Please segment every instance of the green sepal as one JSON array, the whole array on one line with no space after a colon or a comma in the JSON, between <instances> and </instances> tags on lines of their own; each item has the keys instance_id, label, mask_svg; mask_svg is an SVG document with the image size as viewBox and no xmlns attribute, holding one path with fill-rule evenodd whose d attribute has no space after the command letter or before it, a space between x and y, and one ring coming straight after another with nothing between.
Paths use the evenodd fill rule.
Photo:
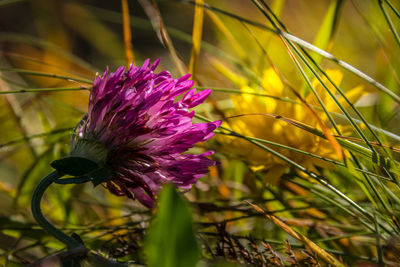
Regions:
<instances>
[{"instance_id":1,"label":"green sepal","mask_svg":"<svg viewBox=\"0 0 400 267\"><path fill-rule=\"evenodd\" d=\"M106 168L103 167L95 170L90 173L89 175L94 186L95 187L100 184L109 180L111 176L111 172Z\"/></svg>"},{"instance_id":2,"label":"green sepal","mask_svg":"<svg viewBox=\"0 0 400 267\"><path fill-rule=\"evenodd\" d=\"M109 180L111 176L111 172L107 168L99 166L98 164L93 161L83 157L71 156L57 160L53 161L50 165L55 169L63 173L68 175L75 176L74 178L67 178L55 180L57 184L77 184L86 182L91 181L95 187L100 184Z\"/></svg>"},{"instance_id":3,"label":"green sepal","mask_svg":"<svg viewBox=\"0 0 400 267\"><path fill-rule=\"evenodd\" d=\"M50 165L55 169L62 173L67 174L73 176L81 176L86 175L97 169L101 168L98 164L93 161L83 157L71 156L57 160L53 161Z\"/></svg>"},{"instance_id":4,"label":"green sepal","mask_svg":"<svg viewBox=\"0 0 400 267\"><path fill-rule=\"evenodd\" d=\"M55 183L60 184L80 184L85 183L92 180L87 176L78 176L80 177L66 178L62 178L55 180Z\"/></svg>"}]
</instances>

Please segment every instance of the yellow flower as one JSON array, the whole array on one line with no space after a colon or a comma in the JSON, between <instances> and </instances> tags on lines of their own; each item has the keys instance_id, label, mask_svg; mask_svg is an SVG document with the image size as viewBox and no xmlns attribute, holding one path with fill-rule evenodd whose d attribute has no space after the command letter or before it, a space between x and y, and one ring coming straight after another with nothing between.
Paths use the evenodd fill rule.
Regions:
<instances>
[{"instance_id":1,"label":"yellow flower","mask_svg":"<svg viewBox=\"0 0 400 267\"><path fill-rule=\"evenodd\" d=\"M271 98L246 94L239 94L231 97L235 108L225 113L226 117L242 114L252 114L257 113L261 115L248 115L226 120L222 125L242 135L255 137L285 145L324 157L334 159L338 157L332 145L326 140L281 120L259 113L278 115L299 121L313 127L320 129L316 118L302 105L286 102ZM224 135L218 137L224 151L242 159L255 169L266 169L265 181L273 184L278 182L280 177L288 170L289 164L264 150L243 139ZM256 91L248 86L241 79L241 92L261 93L282 98L293 94L286 92L282 82L277 74L271 68L264 71L261 84L262 92ZM269 146L276 151L312 171L318 173L317 167L329 168L333 166L325 161L286 149L273 146ZM329 112L339 112L339 108L323 87L315 79L312 83ZM343 76L339 70L326 70L327 74L335 84L340 84ZM352 102L358 99L362 93L362 85L349 91L346 95ZM311 92L303 99L312 106L320 106L315 96ZM328 117L322 112L317 112L324 123L328 123ZM344 99L339 98L340 103L344 104ZM332 85L331 91L336 92ZM323 81L328 84L327 80Z\"/></svg>"}]
</instances>

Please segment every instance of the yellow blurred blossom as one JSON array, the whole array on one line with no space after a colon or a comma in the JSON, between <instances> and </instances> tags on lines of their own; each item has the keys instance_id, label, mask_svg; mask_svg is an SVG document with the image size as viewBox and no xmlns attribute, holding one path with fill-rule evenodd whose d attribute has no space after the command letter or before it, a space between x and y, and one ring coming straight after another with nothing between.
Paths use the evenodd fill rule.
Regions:
<instances>
[{"instance_id":1,"label":"yellow blurred blossom","mask_svg":"<svg viewBox=\"0 0 400 267\"><path fill-rule=\"evenodd\" d=\"M250 114L244 116L228 119L222 125L242 135L254 137L274 142L332 159L339 158L332 145L326 140L285 122L264 114L271 114L283 116L306 124L313 127L320 129L317 120L305 106L271 98L247 94L239 94L231 97L235 108L226 112L226 117L244 114ZM256 170L263 168L266 172L265 181L273 184L278 182L280 177L289 169L289 164L264 150L241 138L221 135L217 137L225 152L240 158L247 162ZM233 82L239 85L243 93L261 93L282 98L293 94L286 91L281 80L271 67L264 71L261 83L261 91L250 88L243 79L236 78ZM329 168L333 166L325 161L276 146L270 146L274 150L314 172L318 173L317 167ZM312 84L329 112L340 112L339 108L318 81L314 80ZM339 70L326 70L327 74L337 86L341 83L343 76ZM362 94L362 85L347 92L346 97L354 103ZM310 93L303 99L312 106L320 106L314 94ZM328 119L325 113L317 112L324 124L328 124ZM340 103L344 105L344 98L339 98ZM330 85L330 91L335 92L334 88ZM226 68L223 73L228 77ZM235 76L231 72L228 76ZM325 79L324 83L329 84Z\"/></svg>"}]
</instances>

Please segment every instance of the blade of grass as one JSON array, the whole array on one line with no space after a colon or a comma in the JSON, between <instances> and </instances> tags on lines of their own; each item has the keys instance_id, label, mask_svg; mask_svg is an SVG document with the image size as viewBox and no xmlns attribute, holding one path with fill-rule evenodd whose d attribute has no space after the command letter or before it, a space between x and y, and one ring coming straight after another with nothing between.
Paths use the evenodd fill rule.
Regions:
<instances>
[{"instance_id":1,"label":"blade of grass","mask_svg":"<svg viewBox=\"0 0 400 267\"><path fill-rule=\"evenodd\" d=\"M339 143L344 147L364 157L368 157L370 161L371 160L384 168L390 168L390 163L394 163L395 172L399 174L399 163L389 158L383 157L385 156L380 156L379 159L374 157L375 153L363 147L357 145L351 142L343 142L348 140L342 140L338 139ZM323 134L316 129L299 122L277 115L269 114L263 114L275 117L275 118L284 120L286 122L308 131L317 135L323 138L325 138ZM366 178L369 185L374 193L390 216L393 217L393 213L386 202L383 195L379 193L379 192L375 187L371 178L366 174L368 173L363 173L365 178ZM357 165L360 168L361 165L355 157L352 159L355 160ZM389 191L382 183L381 186L385 191ZM380 184L380 179L376 181ZM366 151L370 151L370 153L366 153ZM396 182L395 178L392 182ZM362 187L364 186L360 184Z\"/></svg>"},{"instance_id":2,"label":"blade of grass","mask_svg":"<svg viewBox=\"0 0 400 267\"><path fill-rule=\"evenodd\" d=\"M24 69L8 68L0 68L0 71L7 72L16 72L22 74L37 76L47 77L50 78L63 79L69 81L82 82L87 84L91 84L94 82L93 81L85 79L72 77L68 76L54 74L41 72Z\"/></svg>"},{"instance_id":3,"label":"blade of grass","mask_svg":"<svg viewBox=\"0 0 400 267\"><path fill-rule=\"evenodd\" d=\"M336 89L346 101L350 106L362 120L362 121L378 141L379 143L379 139L373 130L383 132L387 135L395 139L400 140L400 137L399 137L370 124L365 120L361 114L347 98L343 91L336 85L319 65L314 61L310 55L303 50L306 55L322 73L328 80ZM353 127L357 127L354 122L361 123L360 121L350 116L346 111L336 99L336 97L332 94L330 94L333 98L338 104L345 113L345 118L346 116L351 123L352 121ZM268 54L248 27L246 27L255 40L259 45L264 54L268 59L271 65L274 67L273 61L269 58ZM286 78L282 76L282 75L275 67L274 69L286 86L291 87ZM225 92L240 93L240 91L230 91L222 89L215 89L216 91ZM343 117L341 114L328 112L339 117ZM301 104L297 102L292 100L287 101L296 104ZM322 108L312 106L312 108L320 110ZM251 94L263 96L262 94L252 93L248 93ZM277 100L286 101L282 99L276 98ZM263 95L266 97L271 97L273 96Z\"/></svg>"},{"instance_id":4,"label":"blade of grass","mask_svg":"<svg viewBox=\"0 0 400 267\"><path fill-rule=\"evenodd\" d=\"M201 46L203 50L208 52L220 58L227 60L249 77L255 80L260 77L250 69L244 65L242 61L238 60L234 57L231 56L224 51L209 43L203 40ZM101 18L107 21L115 23L121 23L121 15L120 13L107 10L90 6L87 6L95 13ZM172 37L176 38L176 39L187 43L192 44L192 37L191 35L179 30L172 27L165 27L166 32ZM131 16L131 23L132 27L141 29L148 30L154 29L148 21L136 16ZM159 38L162 43L162 36L157 32Z\"/></svg>"},{"instance_id":5,"label":"blade of grass","mask_svg":"<svg viewBox=\"0 0 400 267\"><path fill-rule=\"evenodd\" d=\"M357 167L353 166L355 164L361 168L363 168L363 165L354 163L355 162L347 161L347 165L346 168L345 173L348 173L349 176L352 176L352 180L356 182L356 183L365 195L373 205L374 206L378 208L378 204L374 197L374 196L368 186L368 184L366 184L364 179L362 179L363 176L359 173L355 173L354 170Z\"/></svg>"},{"instance_id":6,"label":"blade of grass","mask_svg":"<svg viewBox=\"0 0 400 267\"><path fill-rule=\"evenodd\" d=\"M73 129L73 127L67 127L69 128L64 128L56 129L52 131L48 132L26 136L26 138L22 138L13 140L2 144L0 144L0 149L2 149L6 147L14 145L34 139L44 137L51 135L60 133L71 132Z\"/></svg>"},{"instance_id":7,"label":"blade of grass","mask_svg":"<svg viewBox=\"0 0 400 267\"><path fill-rule=\"evenodd\" d=\"M301 105L301 103L297 102L296 101L289 98L283 98L276 96L261 93L249 92L245 91L236 89L226 88L220 88L209 86L196 86L196 89L203 90L207 89L211 89L216 92L229 93L236 94L251 95L263 97L270 98L284 102L288 102L290 103L297 104Z\"/></svg>"},{"instance_id":8,"label":"blade of grass","mask_svg":"<svg viewBox=\"0 0 400 267\"><path fill-rule=\"evenodd\" d=\"M373 20L371 20L364 15L360 8L355 2L354 0L350 0L353 6L371 33L375 38L377 43L381 49L381 52L384 57L384 58L387 63L390 70L393 75L393 77L398 85L400 86L400 80L399 76L396 71L396 67L394 67L393 60L390 60L388 53L391 49L389 49L386 41L382 34L378 29L379 28L375 25Z\"/></svg>"},{"instance_id":9,"label":"blade of grass","mask_svg":"<svg viewBox=\"0 0 400 267\"><path fill-rule=\"evenodd\" d=\"M18 90L0 91L0 95L3 94L10 94L23 93L42 92L53 92L72 91L76 91L89 90L89 88L77 87L61 87L59 88L30 88Z\"/></svg>"},{"instance_id":10,"label":"blade of grass","mask_svg":"<svg viewBox=\"0 0 400 267\"><path fill-rule=\"evenodd\" d=\"M345 137L336 135L333 137L338 138L339 144L345 148L361 156L369 161L372 161L377 164L381 167L390 167L392 164L398 168L400 167L398 162L389 158L380 155L379 157L374 156L375 154L367 148L351 142ZM228 117L233 118L242 116L259 115L266 116L270 116L283 121L306 131L310 133L318 136L325 139L325 135L322 132L315 128L295 120L278 115L273 114L261 113L255 114L249 114L239 115ZM247 137L252 138L257 141L266 142L271 142L264 140L260 139L253 137ZM278 146L282 146L275 143L270 143ZM399 173L399 170L394 170L398 173ZM301 150L296 152L302 153ZM340 140L344 138L346 140Z\"/></svg>"},{"instance_id":11,"label":"blade of grass","mask_svg":"<svg viewBox=\"0 0 400 267\"><path fill-rule=\"evenodd\" d=\"M303 98L294 90L292 90L295 94L316 119L323 132L325 136L329 141L339 157L339 158L343 159L344 155L340 146L329 129L316 113L313 110ZM332 124L337 133L340 134L340 131L331 115L327 109L325 105L313 86L307 75L296 58L291 52L288 46L287 46L289 54L296 65L299 71L300 71L308 86L310 88L317 99L321 107L327 116L329 120ZM288 44L282 39L286 45Z\"/></svg>"},{"instance_id":12,"label":"blade of grass","mask_svg":"<svg viewBox=\"0 0 400 267\"><path fill-rule=\"evenodd\" d=\"M249 95L253 95L262 97L271 98L279 101L291 103L297 105L303 104L295 100L293 100L289 98L283 98L266 94L252 92L248 92L236 89L228 88L221 88L209 86L197 86L196 88L200 90L209 89L211 89L216 92L227 93L238 94ZM384 135L393 139L397 141L400 141L400 136L371 124L369 124L369 127L375 131L384 134ZM348 119L345 115L334 112L328 112L332 115L338 118L343 119ZM351 117L354 122L358 124L364 124L361 120ZM313 109L322 110L320 107L315 107L317 106L310 105ZM377 144L377 143L373 141L368 141L373 145ZM339 136L335 136L339 138L341 137ZM378 146L380 145L375 145Z\"/></svg>"},{"instance_id":13,"label":"blade of grass","mask_svg":"<svg viewBox=\"0 0 400 267\"><path fill-rule=\"evenodd\" d=\"M121 0L121 4L123 21L123 31L124 45L125 53L126 65L128 68L131 63L133 64L135 63L134 58L131 33L129 9L128 0Z\"/></svg>"},{"instance_id":14,"label":"blade of grass","mask_svg":"<svg viewBox=\"0 0 400 267\"><path fill-rule=\"evenodd\" d=\"M338 139L339 144L343 147L364 157L365 159L370 160L382 167L390 168L391 162L395 166L399 167L399 163L384 156L373 152L367 148L351 142L347 140ZM264 115L271 116L277 119L279 119L304 130L323 138L325 138L325 136L322 132L315 128L298 121L278 115L272 114L262 114ZM334 136L339 138L339 136Z\"/></svg>"},{"instance_id":15,"label":"blade of grass","mask_svg":"<svg viewBox=\"0 0 400 267\"><path fill-rule=\"evenodd\" d=\"M196 71L198 60L200 53L202 38L203 23L204 11L203 4L204 6L204 0L196 0L196 4L194 8L193 28L192 31L192 46L191 50L189 67L189 71L192 75L193 80L197 79L196 78Z\"/></svg>"},{"instance_id":16,"label":"blade of grass","mask_svg":"<svg viewBox=\"0 0 400 267\"><path fill-rule=\"evenodd\" d=\"M362 119L362 123L364 123L376 139L380 142L380 140L372 129L382 131L382 130L376 127L372 127L363 117L361 114L347 98L343 92L330 78L319 66L312 58L310 55L303 50L303 51L314 64L325 76L328 80L337 90L347 102L351 106L358 116ZM333 99L338 105L341 110L345 113L344 117L348 119L357 130L358 128L360 133L361 132L360 128L355 124L355 120L357 123L361 123L360 121L350 116L337 99L328 89L322 82L321 83L328 92ZM270 59L264 48L259 44L261 49L266 57L269 59L270 63L274 69L276 73L280 76L282 81L296 94L297 93L282 74L275 68L273 63ZM305 106L313 113L311 108L321 110L321 108L319 107L312 106L302 101ZM341 114L328 112L337 116L343 117ZM295 104L301 104L296 102L292 102ZM302 98L298 96L299 99L302 100ZM256 38L253 34L251 35ZM259 43L257 39L255 40ZM321 80L318 76L319 80Z\"/></svg>"},{"instance_id":17,"label":"blade of grass","mask_svg":"<svg viewBox=\"0 0 400 267\"><path fill-rule=\"evenodd\" d=\"M351 102L346 96L346 94L340 89L327 74L316 62L313 62L314 64L322 74L323 74L339 93L361 120L380 145L382 143L381 142L379 138L370 126L366 119L364 117L359 111ZM326 91L330 94L331 98L332 98L349 121L350 123L356 130L362 138L363 140L367 140L367 138L366 137L350 115L337 99L330 91L326 86ZM368 146L370 143L368 140L366 143ZM311 56L308 58L312 60ZM308 56L310 55L305 54Z\"/></svg>"},{"instance_id":18,"label":"blade of grass","mask_svg":"<svg viewBox=\"0 0 400 267\"><path fill-rule=\"evenodd\" d=\"M288 52L295 63L297 67L300 71L307 84L317 99L323 110L327 115L329 120L340 135L340 132L336 125L335 121L333 119L330 115L315 89L312 85L308 78L305 71L302 69L300 64L289 48L293 49L296 54L300 59L302 63L303 63L307 66L307 70L312 72L314 76L324 88L335 102L344 114L347 115L347 113L343 107L342 107L337 99L324 83L320 77L305 58L295 45L289 40L284 37L281 38L288 50ZM252 1L266 17L279 31L280 29L267 12L271 12L271 16L275 18L283 29L287 29L283 25L271 11L271 10L264 1L262 6L258 0L252 0ZM368 141L362 132L354 122L353 126L360 135L365 141L368 145ZM371 147L372 151L373 149L372 145ZM318 66L317 62L315 65ZM350 117L350 122L352 122L351 119ZM313 58L310 56L311 60Z\"/></svg>"},{"instance_id":19,"label":"blade of grass","mask_svg":"<svg viewBox=\"0 0 400 267\"><path fill-rule=\"evenodd\" d=\"M363 133L359 127L354 122L349 114L343 107L334 95L328 88L325 84L320 77L310 65L310 64L302 55L298 50L294 44L292 44L290 40L286 40L303 62L313 74L328 93L340 109L345 115L347 117L351 124L363 139L373 152L376 152L373 147L369 144L368 140ZM348 99L344 93L330 78L314 59L303 49L302 50L303 52L325 76L329 81L336 89L346 101L353 109L360 118L371 132L377 141L381 143L378 137L374 132L369 126L367 121L363 117L361 114ZM271 10L267 4L263 2L264 6L271 15L278 23L284 30L286 30L285 26L280 21L275 14L273 14ZM259 8L264 15L272 22L275 27L278 27L272 20L267 13L263 10L261 6L257 4L257 0L252 0ZM329 115L324 109L325 113L327 113L329 120L333 123L332 119ZM312 90L315 96L317 96L315 90Z\"/></svg>"},{"instance_id":20,"label":"blade of grass","mask_svg":"<svg viewBox=\"0 0 400 267\"><path fill-rule=\"evenodd\" d=\"M242 135L239 134L225 127L221 126L220 125L219 129L225 130L233 134L238 137L242 138L257 146L266 151L279 158L295 168L309 176L309 177L314 179L320 184L328 189L340 197L345 201L355 208L358 212L366 218L366 219L371 220L372 218L369 212L368 212L363 208L343 193L339 190L330 184L321 177L314 173L306 169L306 168L290 159L274 150L256 141L248 139ZM195 117L203 121L210 122L212 121L200 115L196 114ZM382 229L389 233L391 232L383 225L381 225Z\"/></svg>"},{"instance_id":21,"label":"blade of grass","mask_svg":"<svg viewBox=\"0 0 400 267\"><path fill-rule=\"evenodd\" d=\"M315 71L310 65L297 48L291 41L281 36L281 38L287 48L289 53L294 60L299 69L302 71L303 76L308 84L310 84L304 72L301 68L292 54L288 46L288 45L293 49L303 62L314 75L320 83L329 94L343 112L347 115L346 111L342 108L336 97L332 94L328 88L323 82ZM271 15L274 19L278 21L279 24L285 31L286 29L276 16L272 12L271 10L265 2L262 2L264 6L262 6L258 0L251 0L273 25L276 29L281 30L281 29L272 19L267 12L271 13ZM386 202L383 195L377 189L369 176L364 174L365 179L377 198L380 202L388 214L393 217L393 213L389 206ZM377 153L373 146L369 144L367 139L362 132L354 122L350 121L353 126L370 148L373 153ZM311 85L309 86L314 94L317 98L322 107L324 107L319 98L316 92ZM352 155L354 161L355 161L358 166L359 164L358 160ZM334 123L330 117L328 117L335 128L336 128ZM303 53L308 54L304 49L302 49ZM376 135L374 135L377 139L378 143L380 141ZM324 108L325 113L329 116L329 114ZM309 58L313 61L312 57L310 55ZM376 208L379 209L379 206L376 205ZM262 8L265 7L267 11ZM317 63L314 64L319 67Z\"/></svg>"},{"instance_id":22,"label":"blade of grass","mask_svg":"<svg viewBox=\"0 0 400 267\"><path fill-rule=\"evenodd\" d=\"M316 113L311 107L301 96L294 88L279 70L273 62L264 48L258 40L256 36L251 32L251 30L246 27L259 46L260 46L261 50L266 57L275 72L289 89L293 92L296 96L306 108L317 121L324 133L328 140L331 144L339 158L343 159L344 155L340 146L335 139L332 134L330 130ZM327 114L328 117L331 121L337 132L340 133L338 128L337 128L335 123L329 112L325 107L322 101L319 102L322 108ZM297 64L297 62L292 53L289 54ZM308 85L312 87L311 83L309 83L309 79L306 79ZM317 99L320 100L319 96L316 94ZM295 64L299 67L301 65ZM314 88L312 92L315 92ZM306 77L305 75L302 76Z\"/></svg>"},{"instance_id":23,"label":"blade of grass","mask_svg":"<svg viewBox=\"0 0 400 267\"><path fill-rule=\"evenodd\" d=\"M388 13L387 12L386 8L382 0L377 0L381 11L384 16L385 19L391 31L398 46L400 47L400 37Z\"/></svg>"},{"instance_id":24,"label":"blade of grass","mask_svg":"<svg viewBox=\"0 0 400 267\"><path fill-rule=\"evenodd\" d=\"M335 57L331 54L325 51L313 46L310 44L294 36L287 34L281 34L284 36L303 47L320 54L324 57L332 61L361 78L375 87L379 90L385 93L398 103L400 104L400 97L389 89L366 74L344 61L339 59Z\"/></svg>"},{"instance_id":25,"label":"blade of grass","mask_svg":"<svg viewBox=\"0 0 400 267\"><path fill-rule=\"evenodd\" d=\"M370 148L372 152L373 153L377 155L378 155L378 153L370 143L364 134L352 120L350 116L345 109L341 106L339 102L336 98L330 91L328 88L322 81L312 68L309 68L322 85L339 107L345 114L348 118L353 126L360 135L364 141ZM364 174L364 176L368 184L374 193L376 197L382 205L387 213L391 216L393 216L393 212L390 208L384 195L381 194L371 179L368 175ZM360 166L357 159L352 155L357 165ZM381 145L379 138L373 133L373 134ZM361 120L363 120L364 119L359 112ZM379 209L379 206L375 204L376 208ZM369 124L364 120L367 126ZM315 94L316 93L313 89L313 93ZM308 62L305 62L307 65L308 66ZM344 95L343 93L343 96L347 99ZM352 105L349 100L350 105ZM331 80L332 84L334 83ZM295 46L291 47L295 48ZM300 55L299 52L298 55ZM375 203L374 200L373 203ZM314 64L317 65L319 64ZM369 129L372 131L370 128Z\"/></svg>"},{"instance_id":26,"label":"blade of grass","mask_svg":"<svg viewBox=\"0 0 400 267\"><path fill-rule=\"evenodd\" d=\"M283 102L287 102L292 103L297 105L301 105L301 103L291 99L287 98L282 98L265 94L250 92L246 92L242 90L239 90L227 88L218 88L207 86L201 86L203 87L198 87L198 89L205 89L210 88L217 92L222 92L238 94L246 94L259 96L264 97L272 98ZM378 127L373 125L369 125L369 127L394 139L399 140L400 140L400 136L398 136L390 132L384 130ZM347 118L347 117L341 114L333 112L329 112L329 114L331 114L339 118ZM352 121L358 124L363 124L363 122L359 120L352 117L351 118ZM319 107L314 106L310 105L307 105L308 108L316 109L319 110L323 110ZM377 143L376 142L371 144L373 145Z\"/></svg>"},{"instance_id":27,"label":"blade of grass","mask_svg":"<svg viewBox=\"0 0 400 267\"><path fill-rule=\"evenodd\" d=\"M236 39L232 33L226 26L218 16L218 15L208 9L206 9L206 13L218 29L223 35L225 39L229 42L239 58L245 62L249 61L248 60L247 54Z\"/></svg>"},{"instance_id":28,"label":"blade of grass","mask_svg":"<svg viewBox=\"0 0 400 267\"><path fill-rule=\"evenodd\" d=\"M171 58L179 72L181 76L186 74L185 68L186 69L185 65L179 57L177 52L172 42L166 29L157 4L154 0L138 0L148 17L162 44L166 46L170 53Z\"/></svg>"},{"instance_id":29,"label":"blade of grass","mask_svg":"<svg viewBox=\"0 0 400 267\"><path fill-rule=\"evenodd\" d=\"M343 163L339 161L335 161L335 160L305 151L292 147L281 144L263 139L244 135L244 137L248 138L250 140L258 141L258 142L266 144L271 145L301 154L308 156L328 162L336 165L345 167L346 165ZM369 171L357 168L354 168L355 171L365 173L376 177L386 181L393 182L390 178L383 176L377 174ZM225 135L235 137L237 136L235 134L218 131L216 129L215 134Z\"/></svg>"},{"instance_id":30,"label":"blade of grass","mask_svg":"<svg viewBox=\"0 0 400 267\"><path fill-rule=\"evenodd\" d=\"M374 146L379 147L386 148L398 153L400 152L400 148L397 148L393 146L389 145L387 145L372 141L370 141L370 144ZM353 137L341 136L335 135L335 137L352 141L360 143L364 143L365 142L361 139Z\"/></svg>"},{"instance_id":31,"label":"blade of grass","mask_svg":"<svg viewBox=\"0 0 400 267\"><path fill-rule=\"evenodd\" d=\"M325 251L305 236L301 234L294 230L275 216L267 214L266 212L256 205L249 202L247 203L256 211L264 216L269 220L271 221L280 228L293 237L301 242L306 246L308 247L315 253L323 259L329 264L331 264L334 266L345 267L345 265L344 265L331 255Z\"/></svg>"},{"instance_id":32,"label":"blade of grass","mask_svg":"<svg viewBox=\"0 0 400 267\"><path fill-rule=\"evenodd\" d=\"M390 0L385 0L385 1L396 15L400 20L400 13L391 2Z\"/></svg>"},{"instance_id":33,"label":"blade of grass","mask_svg":"<svg viewBox=\"0 0 400 267\"><path fill-rule=\"evenodd\" d=\"M367 140L367 142L368 142L368 141ZM372 147L372 149L373 149L373 148Z\"/></svg>"},{"instance_id":34,"label":"blade of grass","mask_svg":"<svg viewBox=\"0 0 400 267\"><path fill-rule=\"evenodd\" d=\"M303 179L302 180L302 181L291 180L290 182L291 182L299 186L317 196L318 198L327 202L338 208L347 214L354 218L365 226L371 231L375 231L375 230L374 226L365 221L361 218L357 214L350 210L344 205L337 200L331 195L330 194L326 194L326 191L322 190L314 184L310 182Z\"/></svg>"},{"instance_id":35,"label":"blade of grass","mask_svg":"<svg viewBox=\"0 0 400 267\"><path fill-rule=\"evenodd\" d=\"M329 51L332 46L333 42L333 38L337 28L338 22L338 18L343 4L343 0L333 0L330 4L320 27L314 40L313 45L322 49ZM317 63L320 63L323 57L319 55L311 55Z\"/></svg>"},{"instance_id":36,"label":"blade of grass","mask_svg":"<svg viewBox=\"0 0 400 267\"><path fill-rule=\"evenodd\" d=\"M249 139L249 140L253 140L258 142L263 143L281 148L282 148L301 154L309 156L315 158L332 163L336 165L344 166L343 162L333 160L333 159L328 158L324 157L299 149L274 142L267 140L259 138L243 135L245 137ZM230 136L237 137L236 135L232 133L228 133L219 131L215 131L216 134L218 134ZM232 118L234 117L229 117Z\"/></svg>"},{"instance_id":37,"label":"blade of grass","mask_svg":"<svg viewBox=\"0 0 400 267\"><path fill-rule=\"evenodd\" d=\"M318 239L314 241L319 242L324 242L336 240L341 239L350 238L360 236L364 236L373 234L372 232L368 231L362 231L360 232L345 234L338 236L334 236Z\"/></svg>"},{"instance_id":38,"label":"blade of grass","mask_svg":"<svg viewBox=\"0 0 400 267\"><path fill-rule=\"evenodd\" d=\"M375 226L377 234L376 237L376 246L378 257L378 263L382 266L384 266L383 261L383 252L382 248L380 234L380 230L377 221L376 217L375 219Z\"/></svg>"},{"instance_id":39,"label":"blade of grass","mask_svg":"<svg viewBox=\"0 0 400 267\"><path fill-rule=\"evenodd\" d=\"M379 90L385 93L395 100L396 102L400 104L400 97L389 89L366 74L344 61L337 58L331 54L295 36L277 29L275 29L268 27L263 24L247 19L243 18L239 16L226 11L215 7L205 3L204 7L217 12L225 15L239 20L247 24L269 31L286 38L304 48L308 49L317 53L347 70L366 81ZM178 0L190 4L195 4L193 1L183 0Z\"/></svg>"},{"instance_id":40,"label":"blade of grass","mask_svg":"<svg viewBox=\"0 0 400 267\"><path fill-rule=\"evenodd\" d=\"M387 211L387 212L391 213L386 204L379 193L375 188L368 176L366 176L366 178L371 187ZM324 108L324 106L322 102L319 98L315 91L316 90L313 90L314 96L315 94L317 98L322 107ZM335 126L335 124L331 117L330 117L328 112L327 112L325 108L324 110L328 116L333 125ZM309 85L310 85L310 83L307 79L306 74L305 76L303 70L302 73ZM319 79L322 85L327 89L327 88L321 80ZM301 71L302 70L299 64L297 64L297 65ZM329 138L329 132L325 135ZM269 19L271 23L275 24L274 23L271 19ZM374 151L374 149L375 148L371 147L371 150ZM258 2L252 1L257 5ZM300 53L296 53L300 56L302 55ZM292 48L297 49L292 45L291 43L292 47ZM333 96L334 99L334 96L330 93L331 97ZM368 142L368 141L365 137L365 141ZM307 66L309 68L310 68L308 64ZM302 57L303 61L305 61L304 59L303 59ZM313 87L311 86L310 86L311 88ZM259 4L258 6L260 7ZM338 132L340 133L339 130ZM332 139L334 140L333 137ZM263 11L262 9L261 11ZM296 51L298 50L294 50ZM293 56L292 58L294 58ZM304 62L306 63L308 62ZM290 41L289 42L290 44ZM363 135L362 136L363 138Z\"/></svg>"},{"instance_id":41,"label":"blade of grass","mask_svg":"<svg viewBox=\"0 0 400 267\"><path fill-rule=\"evenodd\" d=\"M313 45L322 49L326 51L330 51L333 44L333 38L336 31L338 20L339 15L343 2L342 0L333 0L330 4L320 27L314 40ZM318 64L322 61L323 57L315 52L311 52L310 54L313 58ZM303 84L303 90L307 95L308 89L307 84ZM311 79L312 75L308 69L307 72L306 70L307 76ZM264 6L266 5L263 0Z\"/></svg>"}]
</instances>

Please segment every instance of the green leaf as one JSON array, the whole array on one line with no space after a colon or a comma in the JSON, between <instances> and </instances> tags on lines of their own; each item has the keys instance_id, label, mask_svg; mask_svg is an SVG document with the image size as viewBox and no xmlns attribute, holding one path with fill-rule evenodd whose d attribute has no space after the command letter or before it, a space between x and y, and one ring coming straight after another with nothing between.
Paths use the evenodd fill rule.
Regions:
<instances>
[{"instance_id":1,"label":"green leaf","mask_svg":"<svg viewBox=\"0 0 400 267\"><path fill-rule=\"evenodd\" d=\"M165 185L161 193L158 208L158 212L150 228L145 240L144 248L144 252L147 258L147 263L149 267L156 267L160 266L167 267L179 267L196 266L200 256L200 249L195 234L191 214L187 204L183 199L176 191L172 185Z\"/></svg>"},{"instance_id":2,"label":"green leaf","mask_svg":"<svg viewBox=\"0 0 400 267\"><path fill-rule=\"evenodd\" d=\"M89 173L95 170L100 168L98 164L86 158L73 156L74 157L67 157L57 160L53 161L50 165L55 169L63 173L73 176L81 176Z\"/></svg>"}]
</instances>

